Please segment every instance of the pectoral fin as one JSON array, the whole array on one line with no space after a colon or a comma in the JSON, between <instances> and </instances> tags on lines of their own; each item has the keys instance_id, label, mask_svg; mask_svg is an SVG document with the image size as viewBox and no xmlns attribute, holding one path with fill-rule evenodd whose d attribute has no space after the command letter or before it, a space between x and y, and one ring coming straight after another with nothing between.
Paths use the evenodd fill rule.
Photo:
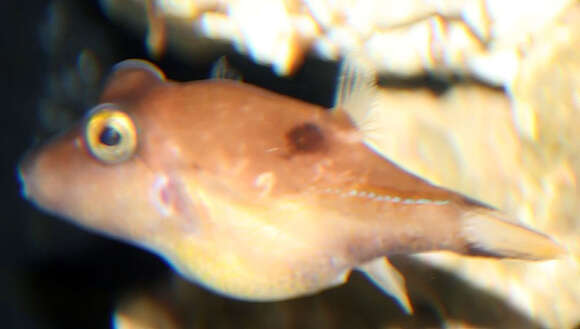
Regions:
<instances>
[{"instance_id":1,"label":"pectoral fin","mask_svg":"<svg viewBox=\"0 0 580 329\"><path fill-rule=\"evenodd\" d=\"M386 257L381 257L361 265L356 268L362 272L378 287L385 293L394 297L407 314L412 314L413 312L412 306L407 295L404 278L395 267L392 266Z\"/></svg>"}]
</instances>

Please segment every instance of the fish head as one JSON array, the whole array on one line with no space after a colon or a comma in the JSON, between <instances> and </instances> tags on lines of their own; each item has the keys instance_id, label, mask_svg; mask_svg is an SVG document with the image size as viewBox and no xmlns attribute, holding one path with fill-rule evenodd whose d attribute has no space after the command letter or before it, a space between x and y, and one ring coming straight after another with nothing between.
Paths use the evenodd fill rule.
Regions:
<instances>
[{"instance_id":1,"label":"fish head","mask_svg":"<svg viewBox=\"0 0 580 329\"><path fill-rule=\"evenodd\" d=\"M142 61L130 60L117 65L102 94L101 103L88 112L85 118L67 131L26 154L22 160L18 169L24 196L45 211L67 219L88 229L151 248L155 248L156 239L160 239L166 232L174 229L178 216L174 210L175 196L173 187L158 159L163 159L163 163L179 163L179 156L169 148L160 147L165 142L159 132L164 130L163 121L150 118L152 107L161 107L166 94L165 89L171 89L171 83L166 81L158 69L151 64Z\"/></svg>"}]
</instances>

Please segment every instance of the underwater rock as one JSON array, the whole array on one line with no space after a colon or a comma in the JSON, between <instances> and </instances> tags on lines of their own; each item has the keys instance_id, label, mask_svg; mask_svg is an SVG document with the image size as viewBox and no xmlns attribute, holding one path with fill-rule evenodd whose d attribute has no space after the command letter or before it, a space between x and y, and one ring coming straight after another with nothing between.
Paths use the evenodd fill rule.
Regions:
<instances>
[{"instance_id":1,"label":"underwater rock","mask_svg":"<svg viewBox=\"0 0 580 329\"><path fill-rule=\"evenodd\" d=\"M393 0L336 1L314 0L231 1L215 0L165 0L161 1L135 0L130 1L104 0L102 4L106 12L117 21L130 22L142 30L149 29L147 44L154 54L162 52L166 38L171 48L198 60L224 45L214 40L230 41L237 50L249 55L257 62L272 65L277 74L286 75L292 73L302 62L306 54L313 53L322 58L335 60L346 55L356 54L373 63L381 73L410 77L431 72L472 76L496 85L504 85L513 78L520 59L519 49L538 31L549 25L574 0L559 0L511 1L491 0L433 1L421 0L405 1L405 5Z\"/></svg>"}]
</instances>

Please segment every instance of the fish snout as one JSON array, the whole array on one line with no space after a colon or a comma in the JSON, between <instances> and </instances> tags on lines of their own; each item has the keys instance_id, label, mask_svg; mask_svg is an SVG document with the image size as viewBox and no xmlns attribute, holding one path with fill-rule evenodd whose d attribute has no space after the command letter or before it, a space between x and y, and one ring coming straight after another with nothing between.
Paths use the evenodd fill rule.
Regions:
<instances>
[{"instance_id":1,"label":"fish snout","mask_svg":"<svg viewBox=\"0 0 580 329\"><path fill-rule=\"evenodd\" d=\"M31 172L33 171L34 163L34 152L28 151L22 158L19 162L17 168L17 174L20 186L20 192L23 198L30 200L31 198L31 192L32 188L31 183Z\"/></svg>"},{"instance_id":2,"label":"fish snout","mask_svg":"<svg viewBox=\"0 0 580 329\"><path fill-rule=\"evenodd\" d=\"M65 180L58 172L53 170L51 158L44 150L35 148L27 152L20 161L17 168L17 173L20 185L21 196L31 202L45 209L48 204L52 204L60 195Z\"/></svg>"}]
</instances>

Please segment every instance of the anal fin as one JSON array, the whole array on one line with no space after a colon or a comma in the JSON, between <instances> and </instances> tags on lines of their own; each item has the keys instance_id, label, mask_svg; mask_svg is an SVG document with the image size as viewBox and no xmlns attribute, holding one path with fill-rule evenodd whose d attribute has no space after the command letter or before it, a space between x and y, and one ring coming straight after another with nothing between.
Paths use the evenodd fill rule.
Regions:
<instances>
[{"instance_id":1,"label":"anal fin","mask_svg":"<svg viewBox=\"0 0 580 329\"><path fill-rule=\"evenodd\" d=\"M380 257L358 266L357 269L362 272L378 287L386 294L394 297L407 314L413 314L413 309L408 297L405 285L405 280L401 273L391 264L386 257Z\"/></svg>"}]
</instances>

